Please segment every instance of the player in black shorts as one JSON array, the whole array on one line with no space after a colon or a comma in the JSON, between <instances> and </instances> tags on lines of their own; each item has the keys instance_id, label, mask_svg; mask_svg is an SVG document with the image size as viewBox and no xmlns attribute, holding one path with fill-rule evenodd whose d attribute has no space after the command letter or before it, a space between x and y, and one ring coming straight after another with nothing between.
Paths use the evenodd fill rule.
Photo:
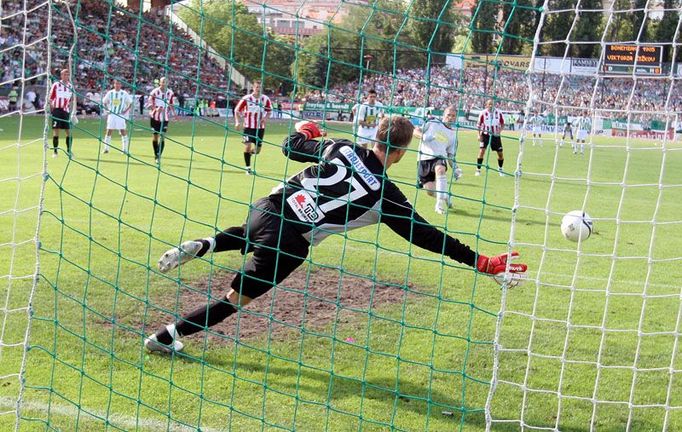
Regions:
<instances>
[{"instance_id":1,"label":"player in black shorts","mask_svg":"<svg viewBox=\"0 0 682 432\"><path fill-rule=\"evenodd\" d=\"M173 248L162 255L158 263L160 271L165 273L191 260L213 252L238 250L243 254L254 253L231 283L231 290L208 305L204 305L178 319L175 323L164 326L144 341L148 350L164 352L180 351L184 346L177 338L204 330L222 321L282 281L305 261L311 246L317 245L329 235L381 222L415 245L476 268L480 272L491 275L498 275L506 270L508 258L518 256L517 252L491 257L479 255L467 246L430 225L415 210L405 196L386 175L387 170L402 159L412 138L413 126L407 118L387 117L380 122L373 149L364 149L347 140L315 140L323 135L313 122L298 122L295 133L283 141L283 152L291 160L313 164L285 181L268 196L254 203L244 225L229 228L213 237L184 242L179 248ZM526 264L509 264L510 274L519 278L527 268Z\"/></svg>"}]
</instances>

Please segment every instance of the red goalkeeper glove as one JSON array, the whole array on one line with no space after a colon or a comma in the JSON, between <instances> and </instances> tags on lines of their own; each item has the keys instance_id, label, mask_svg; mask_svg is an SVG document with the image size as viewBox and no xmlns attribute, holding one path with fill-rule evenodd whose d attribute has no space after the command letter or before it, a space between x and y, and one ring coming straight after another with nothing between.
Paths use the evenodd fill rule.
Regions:
<instances>
[{"instance_id":1,"label":"red goalkeeper glove","mask_svg":"<svg viewBox=\"0 0 682 432\"><path fill-rule=\"evenodd\" d=\"M492 276L495 281L501 285L506 282L508 287L515 287L522 283L525 279L525 274L528 265L520 263L510 263L520 254L514 250L511 254L502 254L494 257L490 257L479 255L477 266L477 270L482 273ZM509 267L509 277L505 278L505 272L507 267L508 257L510 262Z\"/></svg>"},{"instance_id":2,"label":"red goalkeeper glove","mask_svg":"<svg viewBox=\"0 0 682 432\"><path fill-rule=\"evenodd\" d=\"M305 135L307 140L314 139L323 136L323 134L319 127L316 123L308 121L301 121L303 122L298 122L295 126L296 131Z\"/></svg>"}]
</instances>

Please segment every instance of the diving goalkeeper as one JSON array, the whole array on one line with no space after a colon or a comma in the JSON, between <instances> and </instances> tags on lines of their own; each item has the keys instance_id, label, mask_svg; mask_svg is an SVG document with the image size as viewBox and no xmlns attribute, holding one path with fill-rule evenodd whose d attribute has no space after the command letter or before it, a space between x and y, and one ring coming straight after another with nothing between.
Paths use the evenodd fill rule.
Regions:
<instances>
[{"instance_id":1,"label":"diving goalkeeper","mask_svg":"<svg viewBox=\"0 0 682 432\"><path fill-rule=\"evenodd\" d=\"M491 257L479 255L466 245L433 227L418 214L401 191L386 175L389 168L402 159L413 136L413 126L406 117L385 117L380 121L373 149L365 149L345 139L317 140L323 135L315 122L298 122L295 133L284 140L282 150L290 160L313 163L273 190L270 195L255 202L244 225L229 228L213 237L187 241L163 254L158 263L160 271L165 273L191 260L213 252L238 250L243 254L254 253L234 278L227 294L210 304L202 305L173 323L160 327L158 331L145 339L145 346L149 351L170 352L182 350L183 345L179 338L202 331L224 320L281 282L305 261L310 249L330 235L381 222L408 241L424 249L444 255L488 275L501 275L507 268L514 276L526 271L527 265L507 263L508 259L518 256L517 252Z\"/></svg>"}]
</instances>

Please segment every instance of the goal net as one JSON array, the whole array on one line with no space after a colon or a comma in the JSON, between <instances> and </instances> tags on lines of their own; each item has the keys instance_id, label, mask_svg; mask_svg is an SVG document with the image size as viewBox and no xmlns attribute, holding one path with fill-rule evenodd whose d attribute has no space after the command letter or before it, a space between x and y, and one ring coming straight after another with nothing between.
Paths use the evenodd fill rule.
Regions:
<instances>
[{"instance_id":1,"label":"goal net","mask_svg":"<svg viewBox=\"0 0 682 432\"><path fill-rule=\"evenodd\" d=\"M682 223L682 122L681 16L679 0L363 1L188 1L0 0L0 359L0 430L174 430L675 430L682 429L679 339L682 316L680 230ZM450 166L446 189L453 208L434 212L435 199L419 183L419 139L415 139L401 162L391 167L390 178L427 221L487 256L517 249L530 268L525 285L500 285L443 255L416 248L381 224L329 236L291 276L223 322L184 340L185 350L166 356L146 351L144 338L198 307L221 298L249 257L236 252L212 253L164 274L156 266L159 255L187 240L214 235L229 226L241 225L258 199L307 166L284 157L280 146L299 120L317 120L330 136L358 142L375 113L365 108L369 91L374 89L386 115L406 116L420 128L454 105L459 180ZM258 80L272 104L260 152L246 157L242 129L235 127L234 107ZM57 132L49 91L64 68L70 71L78 121L68 118L73 145L67 153L65 129ZM148 98L163 78L175 95L162 155L154 145ZM109 140L105 97L116 79L132 98L125 142L116 130ZM504 120L502 150L480 153L479 119L490 99ZM589 237L573 243L562 234L562 217L575 209L588 214L593 224Z\"/></svg>"}]
</instances>

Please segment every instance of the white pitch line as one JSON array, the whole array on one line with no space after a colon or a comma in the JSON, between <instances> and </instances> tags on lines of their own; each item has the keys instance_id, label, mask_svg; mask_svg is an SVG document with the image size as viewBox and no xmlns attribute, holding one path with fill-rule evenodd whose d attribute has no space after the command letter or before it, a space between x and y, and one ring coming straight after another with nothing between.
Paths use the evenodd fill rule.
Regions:
<instances>
[{"instance_id":1,"label":"white pitch line","mask_svg":"<svg viewBox=\"0 0 682 432\"><path fill-rule=\"evenodd\" d=\"M161 430L176 431L181 432L198 430L198 427L193 427L170 423L163 421L144 418L139 418L111 412L108 416L109 423L119 428L129 430L136 430L140 428L156 431ZM86 412L78 409L72 406L52 403L51 405L41 402L24 400L22 404L22 410L27 411L38 411L47 413L48 411L53 415L72 417L76 417L80 411L83 421L96 421L102 423L107 416L106 412L90 409ZM0 398L0 409L5 408L16 409L16 399L4 396ZM218 432L226 430L224 429L218 429L202 426L200 431L213 432Z\"/></svg>"}]
</instances>

